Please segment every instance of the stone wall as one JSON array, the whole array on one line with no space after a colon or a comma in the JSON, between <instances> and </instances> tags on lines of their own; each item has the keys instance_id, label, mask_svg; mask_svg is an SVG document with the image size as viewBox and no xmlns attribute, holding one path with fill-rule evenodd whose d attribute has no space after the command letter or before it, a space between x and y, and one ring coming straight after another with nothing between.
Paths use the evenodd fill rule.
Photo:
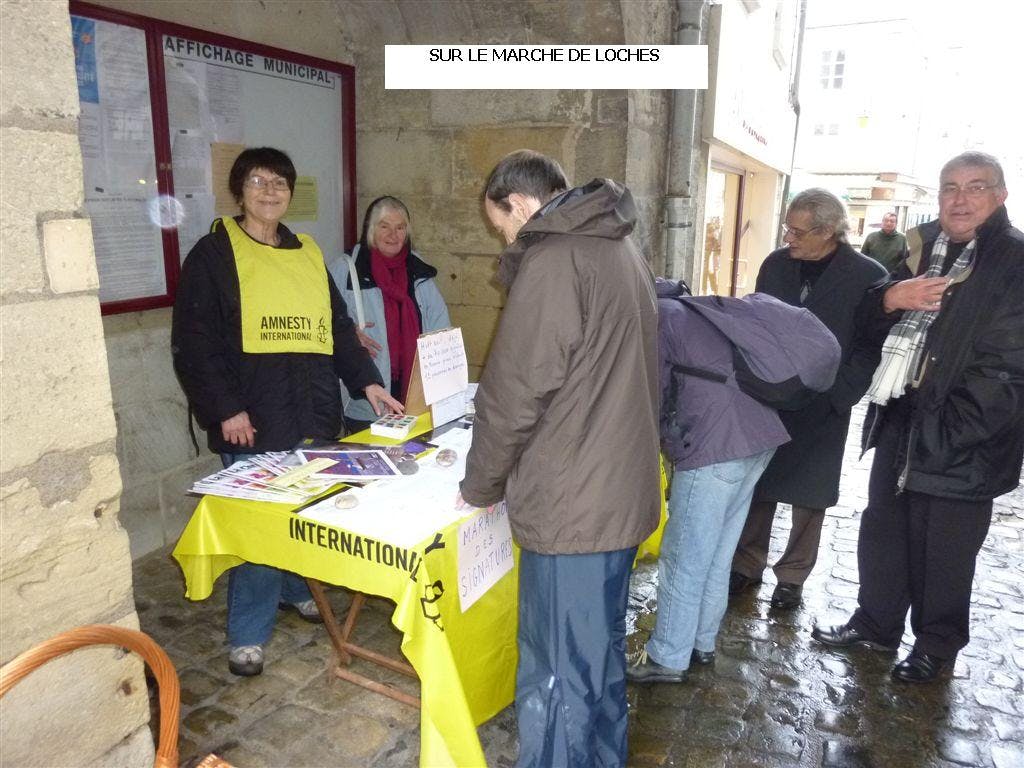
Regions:
<instances>
[{"instance_id":1,"label":"stone wall","mask_svg":"<svg viewBox=\"0 0 1024 768\"><path fill-rule=\"evenodd\" d=\"M0 374L3 401L0 446L0 664L60 631L87 623L109 623L136 628L128 539L117 518L121 485L115 447L115 427L97 295L97 277L89 222L82 214L82 166L76 131L78 103L67 7L64 3L5 0L0 6L0 226L2 261L0 319L3 347ZM148 697L139 659L108 647L80 651L44 667L12 691L0 705L0 750L7 765L144 765L152 760L153 747L148 728Z\"/></svg>"},{"instance_id":2,"label":"stone wall","mask_svg":"<svg viewBox=\"0 0 1024 768\"><path fill-rule=\"evenodd\" d=\"M557 157L574 183L604 175L625 182L634 192L642 218L637 236L653 265L663 264L661 226L668 125L668 93L645 91L385 91L383 87L383 47L385 43L671 43L674 8L673 0L563 0L508 3L503 0L340 0L333 2L162 0L97 0L101 5L205 29L355 65L357 84L357 226L369 201L385 192L403 198L412 211L414 244L439 271L439 282L455 324L462 327L474 381L479 377L505 296L493 279L502 242L487 227L479 197L482 182L494 163L509 151L527 146ZM174 378L169 355L169 309L106 317L104 323L124 488L122 518L131 538L134 557L175 541L195 505L183 492L191 480L220 466L207 452L196 458L185 432L186 404Z\"/></svg>"},{"instance_id":3,"label":"stone wall","mask_svg":"<svg viewBox=\"0 0 1024 768\"><path fill-rule=\"evenodd\" d=\"M506 153L526 146L558 158L572 183L584 183L595 177L610 177L627 184L633 192L641 215L637 238L652 264L663 262L660 223L667 145L667 96L666 92L577 90L463 91L384 91L383 44L568 44L671 43L674 3L669 0L568 0L564 2L418 2L414 0L354 0L338 3L357 72L357 152L360 213L379 194L395 194L411 206L415 245L439 270L439 281L454 323L462 327L474 381L483 367L505 295L493 279L503 241L488 228L480 199L481 186L492 166Z\"/></svg>"}]
</instances>

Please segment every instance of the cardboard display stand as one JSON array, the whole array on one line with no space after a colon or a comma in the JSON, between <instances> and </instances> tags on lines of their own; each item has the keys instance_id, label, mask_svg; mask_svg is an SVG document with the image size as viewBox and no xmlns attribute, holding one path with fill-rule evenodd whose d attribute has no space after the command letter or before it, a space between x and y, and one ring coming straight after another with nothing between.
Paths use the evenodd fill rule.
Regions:
<instances>
[{"instance_id":1,"label":"cardboard display stand","mask_svg":"<svg viewBox=\"0 0 1024 768\"><path fill-rule=\"evenodd\" d=\"M419 355L417 354L414 360L414 366L411 374L405 399L405 412L409 415L419 416L427 412L429 408L424 398L422 375L420 366Z\"/></svg>"},{"instance_id":2,"label":"cardboard display stand","mask_svg":"<svg viewBox=\"0 0 1024 768\"><path fill-rule=\"evenodd\" d=\"M461 329L449 327L422 334L418 337L417 351L405 398L406 414L418 416L430 410L436 426L454 417L454 411L459 409L464 402L460 400L468 384L468 369Z\"/></svg>"}]
</instances>

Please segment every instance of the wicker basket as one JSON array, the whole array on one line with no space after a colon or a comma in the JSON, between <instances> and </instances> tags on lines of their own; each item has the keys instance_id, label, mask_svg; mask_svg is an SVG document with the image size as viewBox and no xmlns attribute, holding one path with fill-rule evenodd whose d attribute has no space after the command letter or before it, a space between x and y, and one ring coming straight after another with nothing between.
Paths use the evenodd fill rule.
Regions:
<instances>
[{"instance_id":1,"label":"wicker basket","mask_svg":"<svg viewBox=\"0 0 1024 768\"><path fill-rule=\"evenodd\" d=\"M160 646L146 634L139 631L108 625L87 625L64 632L31 648L0 668L0 698L16 684L33 671L50 660L82 647L97 645L115 645L134 651L149 665L158 683L160 708L159 739L154 762L155 768L178 768L178 746L180 693L179 680L172 662ZM228 766L221 761L202 764L206 766Z\"/></svg>"}]
</instances>

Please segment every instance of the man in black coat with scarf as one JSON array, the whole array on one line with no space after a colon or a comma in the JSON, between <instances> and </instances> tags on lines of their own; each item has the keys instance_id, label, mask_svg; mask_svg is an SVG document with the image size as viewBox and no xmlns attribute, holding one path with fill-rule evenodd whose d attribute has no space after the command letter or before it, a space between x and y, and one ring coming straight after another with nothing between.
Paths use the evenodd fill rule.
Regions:
<instances>
[{"instance_id":1,"label":"man in black coat with scarf","mask_svg":"<svg viewBox=\"0 0 1024 768\"><path fill-rule=\"evenodd\" d=\"M861 518L858 551L860 585L857 610L845 625L814 628L813 637L830 647L863 647L892 652L899 648L909 607L914 649L891 670L900 682L930 682L951 669L958 651L968 643L971 593L976 559L989 528L994 498L1018 486L1024 453L1024 233L1011 226L1003 203L1007 196L1002 168L992 155L968 151L947 162L940 174L939 219L908 233L911 254L896 276L899 281L880 293L883 310L899 321L890 331L868 395L873 402L865 423L864 448L876 447L869 485L869 503Z\"/></svg>"},{"instance_id":2,"label":"man in black coat with scarf","mask_svg":"<svg viewBox=\"0 0 1024 768\"><path fill-rule=\"evenodd\" d=\"M773 608L790 609L800 604L803 584L815 564L825 509L837 503L843 456L852 408L865 393L879 359L879 347L886 328L876 317L877 299L871 291L885 281L886 272L878 263L854 250L847 242L848 223L845 208L839 199L824 189L811 188L796 195L787 210L784 239L787 246L771 253L762 265L756 283L756 290L810 310L833 332L842 349L842 361L833 387L825 393L815 395L798 409L779 412L792 441L778 449L759 482L732 564L730 591L731 596L760 583L768 554L771 533L777 502L792 504L792 526L786 550L773 567L778 582L772 597Z\"/></svg>"}]
</instances>

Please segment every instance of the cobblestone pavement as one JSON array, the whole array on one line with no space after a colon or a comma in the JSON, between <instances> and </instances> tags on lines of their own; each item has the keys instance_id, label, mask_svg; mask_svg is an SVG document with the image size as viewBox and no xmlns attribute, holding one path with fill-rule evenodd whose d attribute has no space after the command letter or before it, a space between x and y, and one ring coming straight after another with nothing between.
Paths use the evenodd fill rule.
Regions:
<instances>
[{"instance_id":1,"label":"cobblestone pavement","mask_svg":"<svg viewBox=\"0 0 1024 768\"><path fill-rule=\"evenodd\" d=\"M952 679L927 686L900 686L888 677L894 657L869 651L842 653L824 649L809 637L815 618L827 623L843 621L854 608L857 588L856 547L859 512L865 504L870 455L859 461L854 443L861 411L857 411L848 447L840 503L827 514L819 561L805 588L803 608L787 613L770 612L771 572L758 593L744 596L730 608L719 635L716 666L694 672L687 684L630 688L630 765L740 768L798 766L833 768L910 768L968 766L1021 768L1024 763L1024 493L1021 489L998 500L990 532L979 560L975 584L971 644L960 654ZM337 679L327 672L332 650L323 628L282 613L267 653L266 671L257 678L235 678L227 672L224 636L226 579L221 579L212 598L195 604L184 599L181 575L166 549L135 562L135 588L142 627L165 647L178 668L182 684L181 757L186 766L213 750L241 768L268 766L404 767L418 765L418 711ZM639 649L653 625L657 564L644 563L636 570L631 589L629 649ZM398 654L399 637L389 622L391 603L371 598L361 617L356 640L380 652ZM515 717L510 707L479 729L490 766L513 766L516 753ZM353 669L417 694L416 682L356 659ZM772 546L773 559L784 547L788 514L780 513ZM348 592L334 588L328 593L336 610L345 610Z\"/></svg>"}]
</instances>

